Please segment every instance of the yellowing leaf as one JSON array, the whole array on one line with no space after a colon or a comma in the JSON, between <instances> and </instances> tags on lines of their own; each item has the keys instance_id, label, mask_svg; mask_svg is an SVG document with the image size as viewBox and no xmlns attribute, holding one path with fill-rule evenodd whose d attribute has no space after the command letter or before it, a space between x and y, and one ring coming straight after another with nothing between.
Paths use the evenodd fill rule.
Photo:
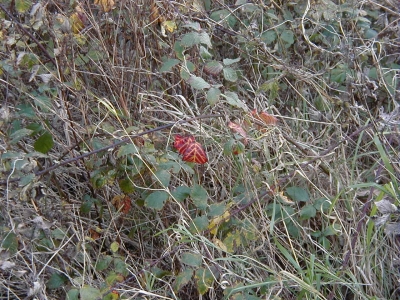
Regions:
<instances>
[{"instance_id":1,"label":"yellowing leaf","mask_svg":"<svg viewBox=\"0 0 400 300\"><path fill-rule=\"evenodd\" d=\"M32 1L28 0L16 0L15 2L15 6L16 10L20 13L25 13L32 5Z\"/></svg>"},{"instance_id":2,"label":"yellowing leaf","mask_svg":"<svg viewBox=\"0 0 400 300\"><path fill-rule=\"evenodd\" d=\"M211 234L216 235L218 228L221 223L229 221L230 215L229 209L221 215L216 217L211 220L208 226L208 230L209 229Z\"/></svg>"},{"instance_id":3,"label":"yellowing leaf","mask_svg":"<svg viewBox=\"0 0 400 300\"><path fill-rule=\"evenodd\" d=\"M73 33L78 34L84 27L84 25L83 18L81 18L80 13L76 12L72 14L69 19Z\"/></svg>"},{"instance_id":4,"label":"yellowing leaf","mask_svg":"<svg viewBox=\"0 0 400 300\"><path fill-rule=\"evenodd\" d=\"M113 0L94 0L94 4L100 6L100 7L104 12L108 12L113 9L115 8L115 1Z\"/></svg>"},{"instance_id":5,"label":"yellowing leaf","mask_svg":"<svg viewBox=\"0 0 400 300\"><path fill-rule=\"evenodd\" d=\"M228 250L225 244L220 240L216 238L214 238L213 241L214 245L215 245L223 251L226 252L228 252Z\"/></svg>"},{"instance_id":6,"label":"yellowing leaf","mask_svg":"<svg viewBox=\"0 0 400 300\"><path fill-rule=\"evenodd\" d=\"M119 243L117 242L113 242L110 247L111 251L115 253L116 252L118 251L119 247Z\"/></svg>"},{"instance_id":7,"label":"yellowing leaf","mask_svg":"<svg viewBox=\"0 0 400 300\"><path fill-rule=\"evenodd\" d=\"M166 30L172 33L173 32L177 29L177 26L175 21L171 20L167 20L163 22L162 21L161 27L164 28L164 32Z\"/></svg>"}]
</instances>

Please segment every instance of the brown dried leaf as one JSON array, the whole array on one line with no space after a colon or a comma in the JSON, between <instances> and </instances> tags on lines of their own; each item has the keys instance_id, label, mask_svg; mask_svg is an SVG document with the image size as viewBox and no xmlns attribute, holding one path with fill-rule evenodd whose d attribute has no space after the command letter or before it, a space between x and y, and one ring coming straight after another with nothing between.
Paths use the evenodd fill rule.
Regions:
<instances>
[{"instance_id":1,"label":"brown dried leaf","mask_svg":"<svg viewBox=\"0 0 400 300\"><path fill-rule=\"evenodd\" d=\"M108 12L115 8L115 1L113 0L94 0L94 4L100 6L100 7L104 12Z\"/></svg>"},{"instance_id":2,"label":"brown dried leaf","mask_svg":"<svg viewBox=\"0 0 400 300\"><path fill-rule=\"evenodd\" d=\"M262 122L267 125L275 125L278 123L278 119L272 115L269 114L265 112L258 113L255 109L251 111L252 116L256 119Z\"/></svg>"},{"instance_id":3,"label":"brown dried leaf","mask_svg":"<svg viewBox=\"0 0 400 300\"><path fill-rule=\"evenodd\" d=\"M247 135L246 131L239 125L235 123L230 121L228 124L228 127L233 131L237 133L243 137L244 138L243 142L246 146L248 142Z\"/></svg>"}]
</instances>

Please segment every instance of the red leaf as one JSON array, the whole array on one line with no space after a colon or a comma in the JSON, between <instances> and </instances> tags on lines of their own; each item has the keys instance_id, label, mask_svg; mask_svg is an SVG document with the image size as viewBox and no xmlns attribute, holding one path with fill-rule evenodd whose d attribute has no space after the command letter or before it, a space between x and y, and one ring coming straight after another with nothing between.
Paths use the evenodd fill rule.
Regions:
<instances>
[{"instance_id":1,"label":"red leaf","mask_svg":"<svg viewBox=\"0 0 400 300\"><path fill-rule=\"evenodd\" d=\"M194 137L190 135L188 136L182 136L178 134L175 138L173 146L182 156L183 161L190 162L199 163L197 164L202 164L207 163L208 159L204 150L200 143L196 142Z\"/></svg>"},{"instance_id":2,"label":"red leaf","mask_svg":"<svg viewBox=\"0 0 400 300\"><path fill-rule=\"evenodd\" d=\"M117 210L122 212L124 214L128 214L131 207L131 200L128 196L124 195L117 195L113 197L112 202L112 203Z\"/></svg>"},{"instance_id":3,"label":"red leaf","mask_svg":"<svg viewBox=\"0 0 400 300\"><path fill-rule=\"evenodd\" d=\"M247 134L245 130L239 125L233 122L229 122L228 125L228 127L232 129L232 131L233 131L239 134L244 138L243 143L246 145L248 142L247 138Z\"/></svg>"},{"instance_id":4,"label":"red leaf","mask_svg":"<svg viewBox=\"0 0 400 300\"><path fill-rule=\"evenodd\" d=\"M192 136L182 136L178 134L178 135L175 136L175 140L173 145L176 150L182 155L184 155L183 154L189 146L191 144L195 142L195 138Z\"/></svg>"},{"instance_id":5,"label":"red leaf","mask_svg":"<svg viewBox=\"0 0 400 300\"><path fill-rule=\"evenodd\" d=\"M208 159L204 150L200 143L196 142L194 142L189 145L183 154L183 161L192 162L199 164L203 164L207 162L209 160Z\"/></svg>"},{"instance_id":6,"label":"red leaf","mask_svg":"<svg viewBox=\"0 0 400 300\"><path fill-rule=\"evenodd\" d=\"M251 111L252 116L256 119L266 124L267 125L275 125L278 123L278 119L272 115L269 114L265 112L258 113L255 109Z\"/></svg>"}]
</instances>

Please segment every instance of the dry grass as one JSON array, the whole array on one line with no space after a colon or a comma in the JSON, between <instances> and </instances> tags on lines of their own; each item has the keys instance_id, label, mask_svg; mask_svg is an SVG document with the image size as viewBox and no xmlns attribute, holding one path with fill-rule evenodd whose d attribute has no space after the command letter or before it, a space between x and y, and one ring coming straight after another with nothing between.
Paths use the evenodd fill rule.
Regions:
<instances>
[{"instance_id":1,"label":"dry grass","mask_svg":"<svg viewBox=\"0 0 400 300\"><path fill-rule=\"evenodd\" d=\"M29 16L29 10L18 15L9 3L3 6L19 23L42 22L41 27L28 29L55 59L53 64L26 33L8 23L9 16L4 15L1 34L6 43L1 49L1 78L3 102L1 108L1 202L0 299L79 299L128 299L398 299L399 272L397 214L392 210L389 221L393 227L375 227L370 217L383 215L373 203L385 199L399 206L399 110L398 106L399 14L396 2L360 2L300 1L293 3L258 1L244 6L225 1L212 1L211 11L203 12L195 4L203 1L155 1L152 7L148 1L120 1L112 11L105 13L90 1L69 6L59 0L39 5L40 16ZM182 25L197 21L211 39L213 60L242 58L233 66L240 76L236 83L205 72L199 45L187 47L185 59L169 72L159 72L167 58L177 58L176 45L185 33L196 31ZM41 176L28 176L61 161L79 156L140 132L191 117L220 113L224 117L197 120L131 139L139 152L126 156L116 147L67 164ZM171 145L176 133L191 134L206 148L209 161L206 165L190 165L181 160ZM223 96L215 105L210 105L204 89L194 89L181 75L182 69L220 87L223 94L229 91L236 92L245 107L231 106ZM226 125L233 120L247 130L248 142L243 153L236 155L226 154L229 139L241 140ZM198 185L207 190L207 209L200 209L193 195L182 201L173 193L177 187ZM45 155L39 155L34 145L38 137L18 130L34 129L39 126L51 134L55 146ZM145 198L154 191L167 191L170 197L161 210L149 208ZM279 120L278 125L260 128L249 111L267 111ZM77 12L84 17L84 29L74 35L65 23ZM161 18L176 21L177 28L163 35ZM131 207L127 214L115 202L118 195L127 196ZM219 10L218 16L229 11L235 18L218 21L211 15ZM209 223L228 210L215 233ZM35 53L36 62L21 62L21 53ZM301 201L289 189L308 192L309 200ZM165 169L170 176L167 187L160 176ZM311 216L305 208L315 203L316 214ZM50 83L38 78L42 74L51 74ZM39 66L37 76L32 79L32 65ZM324 210L317 206L319 199L326 199ZM196 67L184 66L188 59Z\"/></svg>"}]
</instances>

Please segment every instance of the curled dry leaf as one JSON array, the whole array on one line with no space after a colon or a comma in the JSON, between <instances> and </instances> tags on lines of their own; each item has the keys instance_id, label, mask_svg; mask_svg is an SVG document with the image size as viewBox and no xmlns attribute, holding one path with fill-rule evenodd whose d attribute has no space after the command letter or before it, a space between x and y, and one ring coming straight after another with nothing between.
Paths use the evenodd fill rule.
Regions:
<instances>
[{"instance_id":1,"label":"curled dry leaf","mask_svg":"<svg viewBox=\"0 0 400 300\"><path fill-rule=\"evenodd\" d=\"M275 125L278 123L278 119L272 115L269 114L265 112L258 113L255 109L251 111L252 116L256 119L262 122L267 125Z\"/></svg>"},{"instance_id":2,"label":"curled dry leaf","mask_svg":"<svg viewBox=\"0 0 400 300\"><path fill-rule=\"evenodd\" d=\"M94 4L100 6L100 7L104 12L108 12L115 8L115 1L113 0L94 0Z\"/></svg>"},{"instance_id":3,"label":"curled dry leaf","mask_svg":"<svg viewBox=\"0 0 400 300\"><path fill-rule=\"evenodd\" d=\"M397 212L397 206L390 202L391 201L387 199L383 199L380 201L375 202L375 204L380 213L384 214L388 214Z\"/></svg>"},{"instance_id":4,"label":"curled dry leaf","mask_svg":"<svg viewBox=\"0 0 400 300\"><path fill-rule=\"evenodd\" d=\"M248 142L247 135L246 131L239 125L233 122L229 122L228 125L228 126L232 131L237 133L243 137L243 141L244 145L247 145Z\"/></svg>"}]
</instances>

